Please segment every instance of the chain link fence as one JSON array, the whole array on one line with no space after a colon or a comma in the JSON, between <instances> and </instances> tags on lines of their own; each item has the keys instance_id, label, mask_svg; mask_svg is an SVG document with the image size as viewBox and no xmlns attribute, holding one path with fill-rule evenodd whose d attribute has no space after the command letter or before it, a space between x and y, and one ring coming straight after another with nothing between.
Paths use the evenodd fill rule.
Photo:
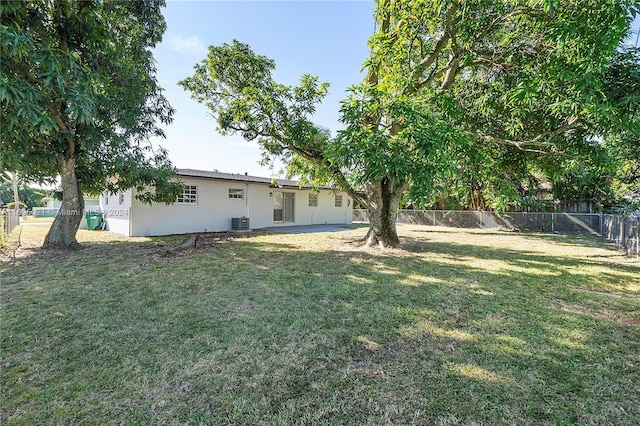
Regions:
<instances>
[{"instance_id":1,"label":"chain link fence","mask_svg":"<svg viewBox=\"0 0 640 426\"><path fill-rule=\"evenodd\" d=\"M637 260L640 256L640 216L603 215L600 234L607 239L614 242L618 246L625 249L628 256L635 256Z\"/></svg>"},{"instance_id":2,"label":"chain link fence","mask_svg":"<svg viewBox=\"0 0 640 426\"><path fill-rule=\"evenodd\" d=\"M15 227L19 225L19 216L15 210L0 210L0 245L4 245L6 241L8 235L12 232Z\"/></svg>"},{"instance_id":3,"label":"chain link fence","mask_svg":"<svg viewBox=\"0 0 640 426\"><path fill-rule=\"evenodd\" d=\"M512 230L535 232L549 232L567 234L590 234L603 236L625 250L629 256L640 257L640 242L639 233L640 217L589 213L569 213L505 212L499 215L493 212L479 211L423 210L398 210L397 215L397 223L466 228L500 228ZM360 209L353 211L353 221L358 222L368 222L367 210Z\"/></svg>"}]
</instances>

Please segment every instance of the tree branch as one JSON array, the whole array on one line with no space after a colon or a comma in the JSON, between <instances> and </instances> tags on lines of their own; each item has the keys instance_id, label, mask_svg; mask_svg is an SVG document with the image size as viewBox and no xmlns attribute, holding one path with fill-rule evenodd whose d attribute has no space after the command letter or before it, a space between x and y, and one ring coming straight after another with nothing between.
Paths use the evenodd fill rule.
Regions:
<instances>
[{"instance_id":1,"label":"tree branch","mask_svg":"<svg viewBox=\"0 0 640 426\"><path fill-rule=\"evenodd\" d=\"M459 53L453 53L447 65L446 70L445 77L442 82L439 88L441 90L446 89L452 85L455 80L455 78L459 70L458 62L460 58Z\"/></svg>"},{"instance_id":2,"label":"tree branch","mask_svg":"<svg viewBox=\"0 0 640 426\"><path fill-rule=\"evenodd\" d=\"M522 8L517 8L510 12L504 15L499 16L496 18L476 36L471 44L468 49L472 49L474 45L481 41L493 28L501 24L505 21L513 17L531 12L532 8L524 7Z\"/></svg>"},{"instance_id":3,"label":"tree branch","mask_svg":"<svg viewBox=\"0 0 640 426\"><path fill-rule=\"evenodd\" d=\"M458 5L455 1L449 7L445 15L445 23L442 35L438 38L434 47L430 54L422 59L420 63L415 68L410 79L413 84L405 89L405 94L409 94L414 93L425 85L419 82L419 78L424 72L426 70L433 65L452 36L452 30L451 26L453 19L453 17L458 9Z\"/></svg>"},{"instance_id":4,"label":"tree branch","mask_svg":"<svg viewBox=\"0 0 640 426\"><path fill-rule=\"evenodd\" d=\"M467 52L471 53L475 53L475 45L483 40L492 29L498 26L507 20L516 16L530 12L531 8L518 8L504 15L497 17L478 34L469 45L454 52L450 57L447 65L437 71L434 69L427 78L420 82L416 81L416 78L435 62L442 52L444 45L440 46L438 43L446 38L445 42L454 37L455 33L455 28L445 28L444 32L430 56L424 58L412 74L412 80L414 84L408 93L412 93L421 89L440 77L444 74L445 77L439 88L443 90L451 86L459 72L463 69L470 66L479 65L488 66L498 64L496 61L491 61L484 58L479 58L468 64L459 64L462 55ZM455 11L449 16L449 12L458 7L453 3L447 13L448 25L451 25L451 20ZM423 63L428 64L423 68L419 68ZM432 56L437 53L436 57Z\"/></svg>"},{"instance_id":5,"label":"tree branch","mask_svg":"<svg viewBox=\"0 0 640 426\"><path fill-rule=\"evenodd\" d=\"M533 149L528 147L538 148L542 148L554 146L549 140L554 137L559 135L570 129L580 120L581 116L579 113L573 117L565 124L553 130L544 132L529 140L517 141L484 134L480 132L476 132L474 136L484 141L504 145L513 146L523 151L544 154L549 154L549 152L538 149ZM568 154L560 153L553 153L555 154L569 156Z\"/></svg>"},{"instance_id":6,"label":"tree branch","mask_svg":"<svg viewBox=\"0 0 640 426\"><path fill-rule=\"evenodd\" d=\"M288 150L299 155L309 161L311 161L328 169L339 184L354 200L362 204L366 204L366 196L358 192L353 188L339 168L332 164L329 160L325 158L321 151L315 150L311 151L300 148L291 143L287 142L285 138L281 135L268 134L256 128L251 128L235 127L229 124L228 128L234 131L254 133L258 138L258 136L275 139L283 150ZM267 116L272 120L271 116Z\"/></svg>"}]
</instances>

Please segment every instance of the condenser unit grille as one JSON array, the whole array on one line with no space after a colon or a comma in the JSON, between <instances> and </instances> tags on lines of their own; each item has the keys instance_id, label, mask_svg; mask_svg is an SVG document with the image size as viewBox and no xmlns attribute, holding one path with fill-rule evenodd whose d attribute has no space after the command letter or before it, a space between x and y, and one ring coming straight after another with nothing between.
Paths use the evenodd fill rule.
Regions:
<instances>
[{"instance_id":1,"label":"condenser unit grille","mask_svg":"<svg viewBox=\"0 0 640 426\"><path fill-rule=\"evenodd\" d=\"M245 217L242 217L238 218L232 218L231 221L231 229L234 231L245 231L250 229L249 224L249 218Z\"/></svg>"}]
</instances>

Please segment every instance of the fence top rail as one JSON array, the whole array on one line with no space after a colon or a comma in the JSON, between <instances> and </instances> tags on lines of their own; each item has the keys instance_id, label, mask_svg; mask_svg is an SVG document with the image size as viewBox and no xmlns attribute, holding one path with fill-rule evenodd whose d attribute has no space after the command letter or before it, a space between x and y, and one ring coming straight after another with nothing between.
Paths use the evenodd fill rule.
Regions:
<instances>
[{"instance_id":1,"label":"fence top rail","mask_svg":"<svg viewBox=\"0 0 640 426\"><path fill-rule=\"evenodd\" d=\"M510 214L529 214L533 215L538 214L571 215L604 216L626 217L638 220L640 216L633 214L598 213L587 213L550 211L546 212L516 211L504 211L500 212L492 211L470 210L457 210L435 209L398 209L397 212L419 212L426 213L428 212L445 213L481 214L507 215ZM367 212L367 209L353 209L354 212Z\"/></svg>"}]
</instances>

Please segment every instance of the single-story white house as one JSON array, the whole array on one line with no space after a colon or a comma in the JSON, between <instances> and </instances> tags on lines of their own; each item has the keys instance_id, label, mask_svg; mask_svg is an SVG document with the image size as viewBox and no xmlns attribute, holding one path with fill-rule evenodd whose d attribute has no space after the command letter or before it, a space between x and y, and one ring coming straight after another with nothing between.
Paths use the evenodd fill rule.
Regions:
<instances>
[{"instance_id":1,"label":"single-story white house","mask_svg":"<svg viewBox=\"0 0 640 426\"><path fill-rule=\"evenodd\" d=\"M324 187L315 193L310 187L302 187L295 181L216 172L187 169L178 169L177 178L184 183L184 190L175 203L168 205L162 203L144 204L135 198L135 189L115 194L102 194L100 203L109 231L130 236L154 236L200 232L221 232L235 230L257 229L278 226L325 224L352 224L353 203L347 193Z\"/></svg>"}]
</instances>

